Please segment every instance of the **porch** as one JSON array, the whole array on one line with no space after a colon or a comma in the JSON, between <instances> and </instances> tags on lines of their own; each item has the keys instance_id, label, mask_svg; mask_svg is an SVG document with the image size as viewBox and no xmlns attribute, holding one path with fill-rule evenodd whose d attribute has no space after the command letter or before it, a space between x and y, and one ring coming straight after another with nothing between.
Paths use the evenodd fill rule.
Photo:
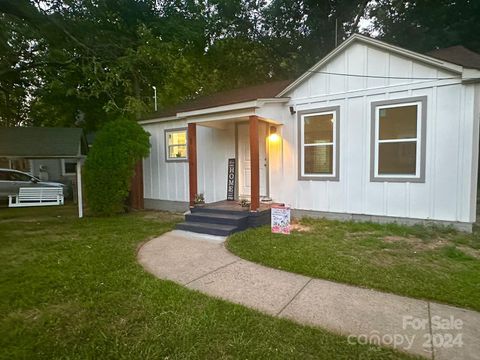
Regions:
<instances>
[{"instance_id":1,"label":"porch","mask_svg":"<svg viewBox=\"0 0 480 360\"><path fill-rule=\"evenodd\" d=\"M263 225L270 223L270 209L273 204L269 192L269 169L270 139L273 133L278 142L277 128L281 124L272 119L261 117L256 115L240 116L231 113L220 116L216 115L216 120L195 117L187 122L188 180L188 189L190 213L185 216L185 222L177 226L178 229L223 236L252 227ZM223 191L227 200L215 201L203 205L196 204L196 198L199 193L213 191L208 179L212 174L200 176L202 180L199 190L198 157L199 150L204 151L204 138L196 136L200 126L216 129L226 129L225 137L216 144L214 139L210 149L216 153L215 158L219 165L234 158L235 162L233 174L227 172L227 167L219 169L215 167L216 171L220 171L223 175ZM229 142L234 152L222 152L220 142ZM214 155L202 153L201 158L209 157Z\"/></svg>"},{"instance_id":2,"label":"porch","mask_svg":"<svg viewBox=\"0 0 480 360\"><path fill-rule=\"evenodd\" d=\"M235 148L234 154L226 155L219 154L223 161L234 158L235 162L234 178L232 187L228 184L230 191L227 191L227 178L230 174L226 173L225 180L225 198L231 201L219 202L220 198L209 207L222 207L225 211L228 203L228 207L238 209L240 205L234 205L236 200L245 200L249 201L249 207L240 210L245 211L256 212L263 209L261 200L270 199L269 174L270 140L273 135L278 138L277 132L281 124L270 119L252 115L250 116L236 117L223 119L219 117L217 121L204 121L192 120L188 122L187 137L188 165L188 191L190 208L194 207L196 196L204 191L208 191L208 185L203 184L203 188L199 191L198 176L198 150L207 145L197 141L197 131L199 126L218 129L225 128L233 125L235 129L235 134L231 145ZM217 150L214 143L212 149Z\"/></svg>"}]
</instances>

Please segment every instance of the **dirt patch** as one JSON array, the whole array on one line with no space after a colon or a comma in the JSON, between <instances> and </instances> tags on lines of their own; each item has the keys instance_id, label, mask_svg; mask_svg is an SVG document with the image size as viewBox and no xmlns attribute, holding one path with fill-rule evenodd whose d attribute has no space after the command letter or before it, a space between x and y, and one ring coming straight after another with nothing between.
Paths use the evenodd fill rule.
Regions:
<instances>
[{"instance_id":1,"label":"dirt patch","mask_svg":"<svg viewBox=\"0 0 480 360\"><path fill-rule=\"evenodd\" d=\"M299 223L293 223L295 224L291 224L291 231L304 232L309 232L313 229L310 226L301 224Z\"/></svg>"},{"instance_id":2,"label":"dirt patch","mask_svg":"<svg viewBox=\"0 0 480 360\"><path fill-rule=\"evenodd\" d=\"M414 250L420 251L435 250L443 247L451 243L447 239L441 238L428 240L428 241L412 236L405 237L399 236L386 236L382 238L384 242L392 244L397 243L402 243L406 244Z\"/></svg>"},{"instance_id":3,"label":"dirt patch","mask_svg":"<svg viewBox=\"0 0 480 360\"><path fill-rule=\"evenodd\" d=\"M461 245L457 245L457 249L461 251L467 255L476 259L480 260L480 250L476 249Z\"/></svg>"},{"instance_id":4,"label":"dirt patch","mask_svg":"<svg viewBox=\"0 0 480 360\"><path fill-rule=\"evenodd\" d=\"M298 219L292 219L291 224L290 222L291 230L291 231L304 232L310 232L312 229L312 227L308 225L302 224L301 221L296 220Z\"/></svg>"},{"instance_id":5,"label":"dirt patch","mask_svg":"<svg viewBox=\"0 0 480 360\"><path fill-rule=\"evenodd\" d=\"M408 240L409 239L404 237L398 236L386 236L382 239L386 242L389 243L395 243Z\"/></svg>"}]
</instances>

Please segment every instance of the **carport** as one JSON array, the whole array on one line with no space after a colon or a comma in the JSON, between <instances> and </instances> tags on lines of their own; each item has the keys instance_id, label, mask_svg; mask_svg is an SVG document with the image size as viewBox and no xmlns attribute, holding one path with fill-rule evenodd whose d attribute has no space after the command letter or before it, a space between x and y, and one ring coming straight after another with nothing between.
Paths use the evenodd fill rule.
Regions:
<instances>
[{"instance_id":1,"label":"carport","mask_svg":"<svg viewBox=\"0 0 480 360\"><path fill-rule=\"evenodd\" d=\"M14 127L12 128L0 128L0 158L4 158L10 161L23 159L27 160L40 159L68 159L76 161L76 171L78 214L79 218L83 217L82 167L88 150L88 146L82 129L78 128L24 127Z\"/></svg>"}]
</instances>

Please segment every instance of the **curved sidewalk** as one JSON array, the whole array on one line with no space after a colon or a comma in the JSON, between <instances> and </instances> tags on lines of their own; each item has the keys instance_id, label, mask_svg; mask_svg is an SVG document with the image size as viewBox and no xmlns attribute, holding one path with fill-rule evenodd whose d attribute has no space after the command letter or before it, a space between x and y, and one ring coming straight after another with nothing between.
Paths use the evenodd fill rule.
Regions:
<instances>
[{"instance_id":1,"label":"curved sidewalk","mask_svg":"<svg viewBox=\"0 0 480 360\"><path fill-rule=\"evenodd\" d=\"M242 259L228 252L223 245L224 238L174 230L150 241L139 249L138 260L146 270L160 278L171 280L192 289L264 312L274 316L290 319L299 323L324 328L343 335L357 337L360 342L380 340L383 345L394 347L400 350L433 359L480 359L480 313L454 307L308 277L266 267Z\"/></svg>"}]
</instances>

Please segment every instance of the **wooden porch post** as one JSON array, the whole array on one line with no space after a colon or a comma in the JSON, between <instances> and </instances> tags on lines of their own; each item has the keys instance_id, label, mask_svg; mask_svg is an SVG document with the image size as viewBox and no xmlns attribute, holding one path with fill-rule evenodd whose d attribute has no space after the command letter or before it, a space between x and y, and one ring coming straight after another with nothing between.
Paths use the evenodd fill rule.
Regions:
<instances>
[{"instance_id":1,"label":"wooden porch post","mask_svg":"<svg viewBox=\"0 0 480 360\"><path fill-rule=\"evenodd\" d=\"M189 123L188 126L187 137L188 135L188 153L189 175L189 200L190 206L194 206L195 198L197 194L197 162L196 139L196 123Z\"/></svg>"},{"instance_id":2,"label":"wooden porch post","mask_svg":"<svg viewBox=\"0 0 480 360\"><path fill-rule=\"evenodd\" d=\"M250 150L251 172L251 211L257 211L259 207L260 201L259 176L259 141L258 116L249 116L249 130Z\"/></svg>"},{"instance_id":3,"label":"wooden porch post","mask_svg":"<svg viewBox=\"0 0 480 360\"><path fill-rule=\"evenodd\" d=\"M130 205L133 209L140 210L144 209L144 200L143 177L143 158L136 163L134 176L132 177L130 195L129 194Z\"/></svg>"}]
</instances>

